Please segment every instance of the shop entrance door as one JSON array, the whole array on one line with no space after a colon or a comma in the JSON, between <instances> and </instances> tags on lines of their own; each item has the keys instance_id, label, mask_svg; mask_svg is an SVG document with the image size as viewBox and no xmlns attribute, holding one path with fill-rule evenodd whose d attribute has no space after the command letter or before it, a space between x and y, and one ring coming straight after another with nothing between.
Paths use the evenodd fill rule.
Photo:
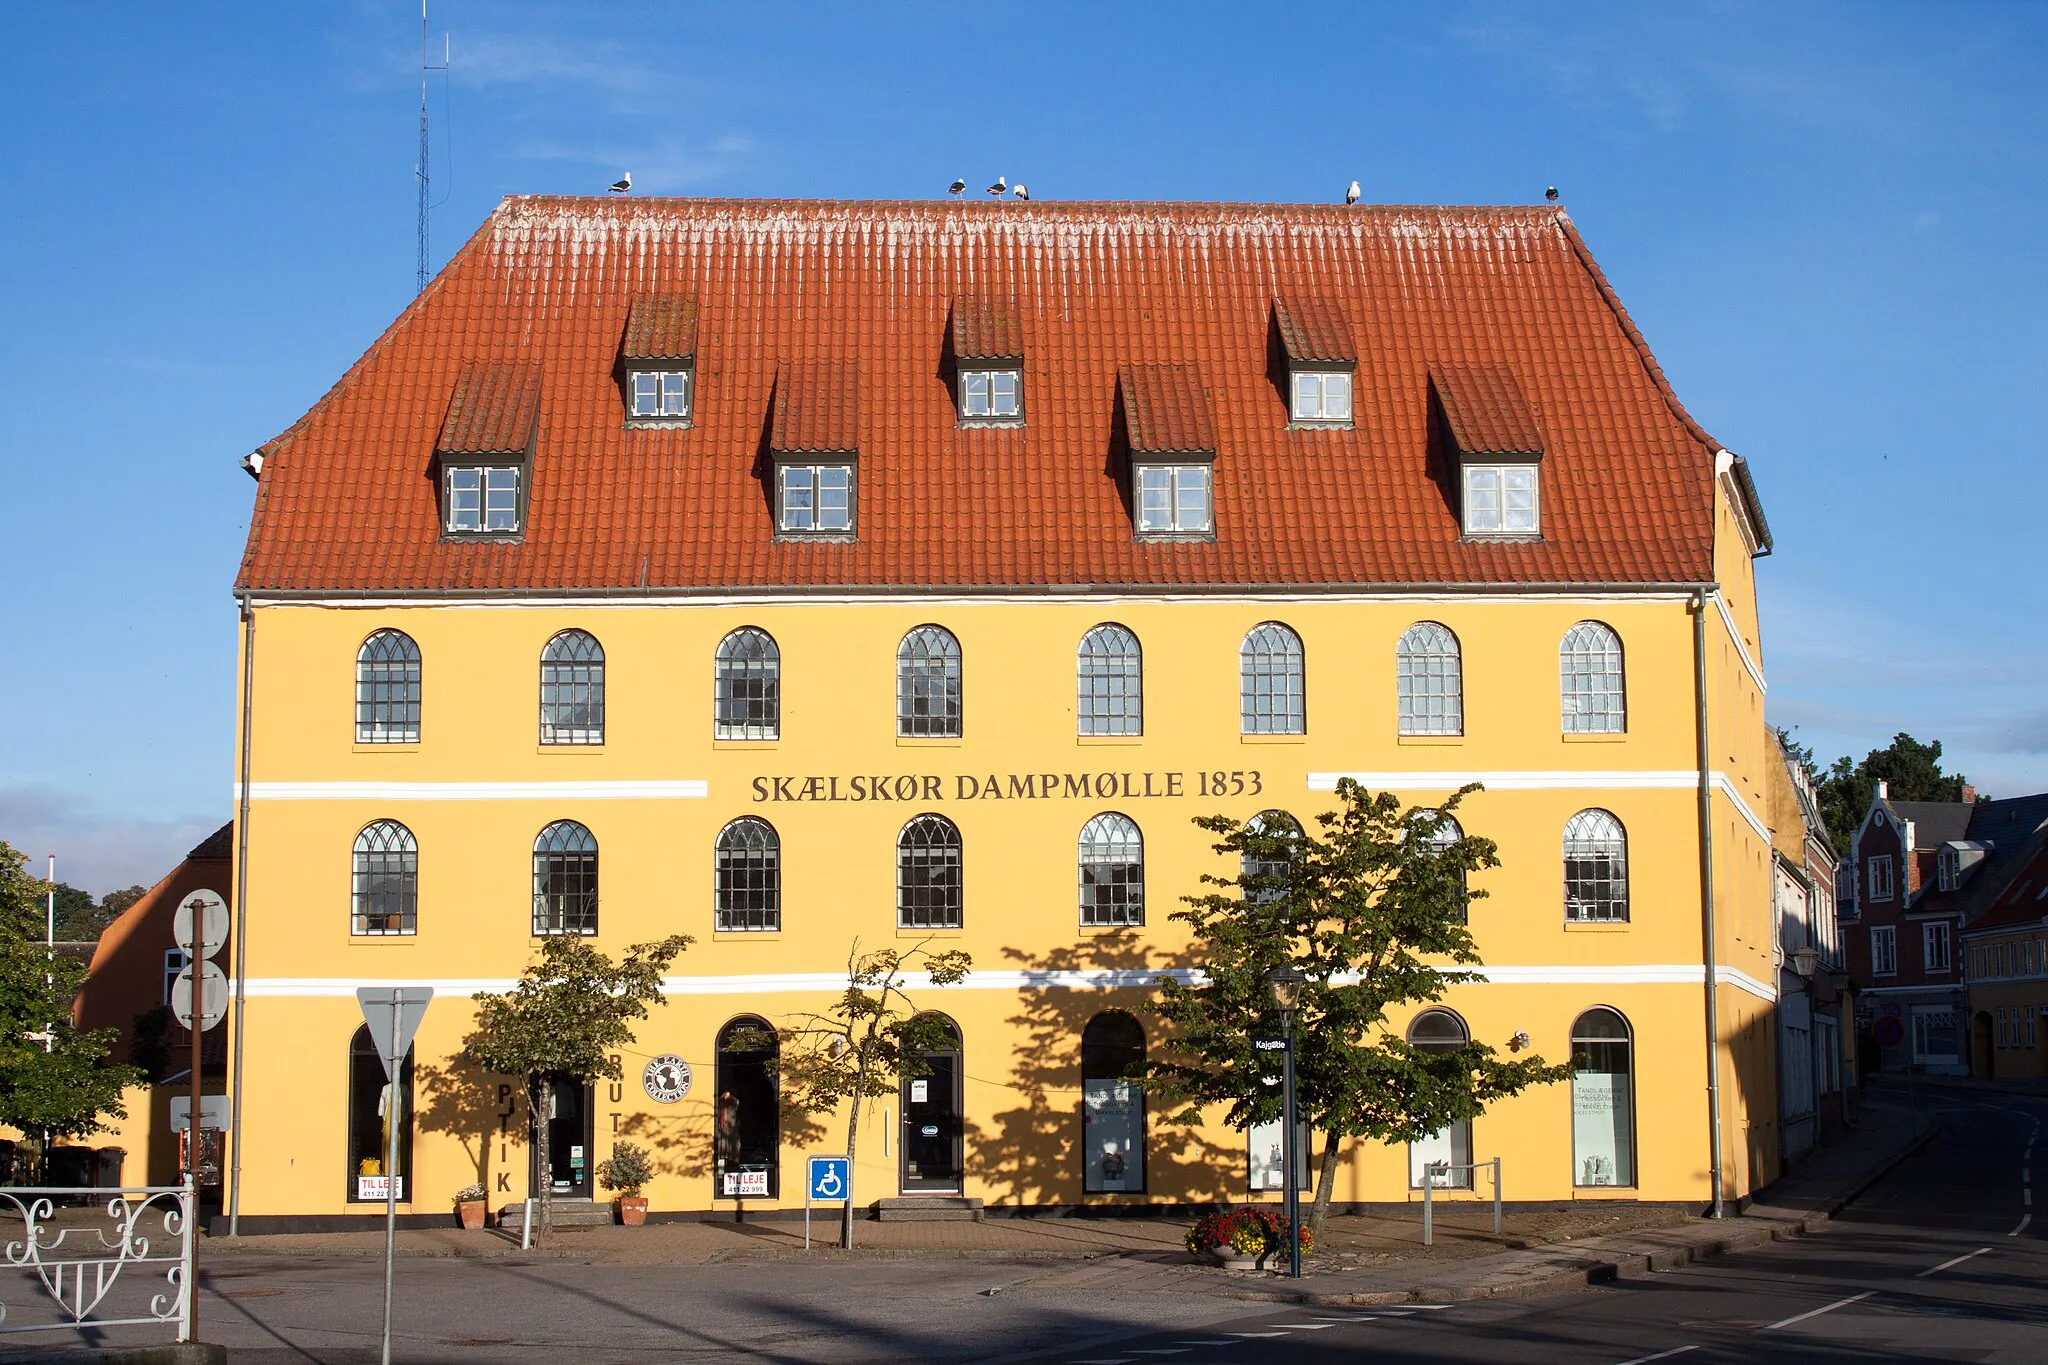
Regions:
<instances>
[{"instance_id":1,"label":"shop entrance door","mask_svg":"<svg viewBox=\"0 0 2048 1365\"><path fill-rule=\"evenodd\" d=\"M947 1020L946 1029L955 1046L950 1049L921 1054L929 1074L904 1081L902 1087L902 1129L900 1189L904 1193L959 1193L963 1169L962 1070L957 1031Z\"/></svg>"},{"instance_id":2,"label":"shop entrance door","mask_svg":"<svg viewBox=\"0 0 2048 1365\"><path fill-rule=\"evenodd\" d=\"M578 1077L557 1073L551 1079L552 1114L547 1118L552 1191L556 1199L590 1199L593 1191L593 1128L594 1107L591 1089Z\"/></svg>"}]
</instances>

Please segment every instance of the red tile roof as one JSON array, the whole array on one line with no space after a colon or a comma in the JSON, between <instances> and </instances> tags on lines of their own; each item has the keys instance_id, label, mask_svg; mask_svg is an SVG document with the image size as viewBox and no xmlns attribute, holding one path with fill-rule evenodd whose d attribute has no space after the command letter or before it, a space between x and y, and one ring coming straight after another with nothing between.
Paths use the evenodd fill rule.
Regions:
<instances>
[{"instance_id":1,"label":"red tile roof","mask_svg":"<svg viewBox=\"0 0 2048 1365\"><path fill-rule=\"evenodd\" d=\"M239 586L258 592L499 591L973 586L1693 583L1712 580L1714 442L1687 414L1560 209L1020 203L533 199L508 199L313 410L267 446ZM1545 531L1537 543L1467 543L1429 460L1430 367L1478 362L1510 366L1543 425ZM466 363L493 358L543 372L527 529L518 543L465 543L441 536L433 487L419 477ZM1108 461L1121 366L1198 365L1215 443L1216 539L1187 545L1137 541ZM1278 297L1330 299L1359 341L1354 430L1293 430L1269 366L1272 308ZM777 542L755 457L772 420L776 440L838 445L849 422L862 453L860 538L850 545ZM1016 298L1031 345L1024 365L1026 424L961 429L940 360L954 298ZM696 408L691 427L628 428L613 371L634 299L695 294L698 303ZM825 357L858 367L862 389L843 406L782 397L778 376Z\"/></svg>"},{"instance_id":2,"label":"red tile roof","mask_svg":"<svg viewBox=\"0 0 2048 1365\"><path fill-rule=\"evenodd\" d=\"M1313 295L1276 298L1274 312L1283 350L1289 360L1296 363L1355 364L1358 354L1351 330L1341 309L1328 299Z\"/></svg>"},{"instance_id":3,"label":"red tile roof","mask_svg":"<svg viewBox=\"0 0 2048 1365\"><path fill-rule=\"evenodd\" d=\"M1136 364L1119 366L1118 379L1129 449L1138 454L1213 453L1217 450L1215 430L1199 367L1192 364Z\"/></svg>"},{"instance_id":4,"label":"red tile roof","mask_svg":"<svg viewBox=\"0 0 2048 1365\"><path fill-rule=\"evenodd\" d=\"M1021 312L1015 300L962 296L954 300L952 311L952 341L955 358L965 360L1021 360L1025 353Z\"/></svg>"},{"instance_id":5,"label":"red tile roof","mask_svg":"<svg viewBox=\"0 0 2048 1365\"><path fill-rule=\"evenodd\" d=\"M434 449L441 454L476 455L522 455L531 443L540 406L543 370L537 361L495 360L464 363L456 379Z\"/></svg>"},{"instance_id":6,"label":"red tile roof","mask_svg":"<svg viewBox=\"0 0 2048 1365\"><path fill-rule=\"evenodd\" d=\"M693 294L662 296L650 295L634 298L629 310L620 356L628 360L688 360L695 355L697 340L697 302Z\"/></svg>"},{"instance_id":7,"label":"red tile roof","mask_svg":"<svg viewBox=\"0 0 2048 1365\"><path fill-rule=\"evenodd\" d=\"M1464 456L1542 455L1543 438L1535 417L1512 370L1505 363L1483 362L1439 362L1431 368L1431 380L1459 453Z\"/></svg>"},{"instance_id":8,"label":"red tile roof","mask_svg":"<svg viewBox=\"0 0 2048 1365\"><path fill-rule=\"evenodd\" d=\"M859 367L853 362L812 358L786 362L777 373L769 449L775 453L848 453L859 449Z\"/></svg>"}]
</instances>

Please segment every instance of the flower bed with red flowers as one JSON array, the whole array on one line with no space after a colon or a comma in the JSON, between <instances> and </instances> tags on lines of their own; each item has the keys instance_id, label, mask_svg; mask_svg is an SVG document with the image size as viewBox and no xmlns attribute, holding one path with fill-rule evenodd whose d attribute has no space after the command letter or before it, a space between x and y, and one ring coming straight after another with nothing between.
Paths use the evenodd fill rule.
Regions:
<instances>
[{"instance_id":1,"label":"flower bed with red flowers","mask_svg":"<svg viewBox=\"0 0 2048 1365\"><path fill-rule=\"evenodd\" d=\"M1240 1206L1227 1208L1201 1216L1187 1235L1185 1244L1192 1253L1199 1255L1213 1250L1254 1258L1261 1266L1268 1256L1287 1248L1287 1219L1265 1206ZM1313 1235L1305 1225L1299 1231L1301 1251L1306 1254L1313 1250Z\"/></svg>"}]
</instances>

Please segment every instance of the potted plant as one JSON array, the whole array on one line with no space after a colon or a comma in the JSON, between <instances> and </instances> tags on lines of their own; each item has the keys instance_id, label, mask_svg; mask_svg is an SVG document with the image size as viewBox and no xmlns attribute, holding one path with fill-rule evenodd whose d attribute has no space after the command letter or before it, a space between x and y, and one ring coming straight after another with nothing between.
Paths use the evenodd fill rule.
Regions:
<instances>
[{"instance_id":1,"label":"potted plant","mask_svg":"<svg viewBox=\"0 0 2048 1365\"><path fill-rule=\"evenodd\" d=\"M454 1199L461 1227L465 1230L479 1230L485 1226L487 1193L485 1186L480 1183L473 1183L456 1192Z\"/></svg>"},{"instance_id":2,"label":"potted plant","mask_svg":"<svg viewBox=\"0 0 2048 1365\"><path fill-rule=\"evenodd\" d=\"M618 1194L616 1205L620 1222L626 1226L639 1226L645 1223L648 1203L641 1192L654 1176L653 1166L648 1152L629 1141L615 1142L611 1156L597 1166L597 1173L601 1186Z\"/></svg>"},{"instance_id":3,"label":"potted plant","mask_svg":"<svg viewBox=\"0 0 2048 1365\"><path fill-rule=\"evenodd\" d=\"M1208 1256L1216 1263L1228 1269L1264 1269L1269 1257L1286 1248L1287 1226L1283 1217L1262 1206L1229 1207L1201 1216L1184 1240L1191 1253ZM1298 1229L1303 1253L1311 1251L1314 1245L1308 1227Z\"/></svg>"}]
</instances>

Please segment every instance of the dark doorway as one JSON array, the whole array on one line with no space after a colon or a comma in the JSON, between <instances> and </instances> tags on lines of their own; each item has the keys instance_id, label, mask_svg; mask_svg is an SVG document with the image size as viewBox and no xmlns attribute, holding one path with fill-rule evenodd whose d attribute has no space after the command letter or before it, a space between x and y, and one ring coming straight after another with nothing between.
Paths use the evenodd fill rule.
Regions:
<instances>
[{"instance_id":1,"label":"dark doorway","mask_svg":"<svg viewBox=\"0 0 2048 1365\"><path fill-rule=\"evenodd\" d=\"M1974 1016L1972 1034L1972 1075L1981 1078L1995 1077L1994 1020L1988 1012L1979 1012Z\"/></svg>"},{"instance_id":2,"label":"dark doorway","mask_svg":"<svg viewBox=\"0 0 2048 1365\"><path fill-rule=\"evenodd\" d=\"M729 1022L718 1034L715 1077L717 1101L714 1160L717 1198L776 1197L779 1193L779 1143L778 1098L773 1071L779 1048L774 1030L762 1019L745 1015Z\"/></svg>"},{"instance_id":3,"label":"dark doorway","mask_svg":"<svg viewBox=\"0 0 2048 1365\"><path fill-rule=\"evenodd\" d=\"M940 1019L951 1048L921 1054L928 1074L902 1081L901 1192L906 1193L959 1193L963 1169L962 1072L959 1029L950 1020Z\"/></svg>"},{"instance_id":4,"label":"dark doorway","mask_svg":"<svg viewBox=\"0 0 2048 1365\"><path fill-rule=\"evenodd\" d=\"M592 1197L594 1103L590 1087L581 1078L557 1072L551 1078L552 1113L547 1120L552 1192L556 1198L587 1199Z\"/></svg>"}]
</instances>

